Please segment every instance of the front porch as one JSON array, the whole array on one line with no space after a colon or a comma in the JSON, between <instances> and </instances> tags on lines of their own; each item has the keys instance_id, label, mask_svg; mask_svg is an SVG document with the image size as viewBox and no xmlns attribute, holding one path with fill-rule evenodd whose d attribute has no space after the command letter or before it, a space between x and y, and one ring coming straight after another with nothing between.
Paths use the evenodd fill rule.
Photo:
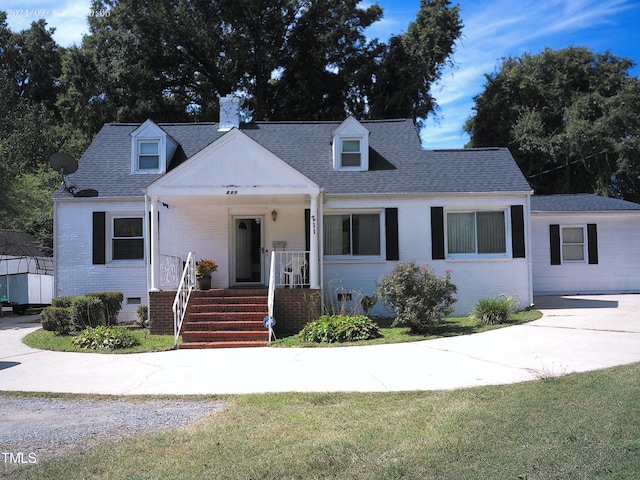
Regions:
<instances>
[{"instance_id":1,"label":"front porch","mask_svg":"<svg viewBox=\"0 0 640 480\"><path fill-rule=\"evenodd\" d=\"M279 288L274 290L274 317L276 321L274 331L278 337L299 332L308 322L316 319L321 313L321 293L320 289L298 288ZM174 316L172 307L177 292L173 290L149 292L149 307L150 329L152 334L172 335L174 331ZM223 297L235 297L239 295L262 296L266 298L268 292L266 288L245 288L241 289L214 289L202 292L196 291L192 293L193 298L218 296ZM262 327L266 339L268 330ZM265 310L264 315L268 315Z\"/></svg>"}]
</instances>

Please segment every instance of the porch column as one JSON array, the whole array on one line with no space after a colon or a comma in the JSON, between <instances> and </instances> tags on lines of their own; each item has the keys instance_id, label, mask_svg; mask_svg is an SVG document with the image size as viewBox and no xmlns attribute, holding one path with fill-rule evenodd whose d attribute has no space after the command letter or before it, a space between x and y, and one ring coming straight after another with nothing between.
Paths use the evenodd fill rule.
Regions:
<instances>
[{"instance_id":1,"label":"porch column","mask_svg":"<svg viewBox=\"0 0 640 480\"><path fill-rule=\"evenodd\" d=\"M310 247L309 262L310 266L309 270L310 280L310 288L316 289L320 288L319 281L319 260L318 235L319 237L318 228L318 193L310 194L311 199L310 206Z\"/></svg>"},{"instance_id":2,"label":"porch column","mask_svg":"<svg viewBox=\"0 0 640 480\"><path fill-rule=\"evenodd\" d=\"M151 230L150 239L151 252L150 273L151 280L150 291L159 291L159 283L160 278L159 265L160 261L159 254L159 248L158 241L159 243L158 226L158 196L151 196L150 219Z\"/></svg>"}]
</instances>

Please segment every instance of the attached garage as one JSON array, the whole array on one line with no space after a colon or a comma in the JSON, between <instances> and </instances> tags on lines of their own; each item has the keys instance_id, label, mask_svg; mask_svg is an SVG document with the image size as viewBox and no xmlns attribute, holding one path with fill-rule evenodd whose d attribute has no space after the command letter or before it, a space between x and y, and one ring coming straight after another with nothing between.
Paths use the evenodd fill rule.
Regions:
<instances>
[{"instance_id":1,"label":"attached garage","mask_svg":"<svg viewBox=\"0 0 640 480\"><path fill-rule=\"evenodd\" d=\"M634 293L640 292L640 204L617 199L588 194L533 196L531 200L531 216L533 275L534 295Z\"/></svg>"}]
</instances>

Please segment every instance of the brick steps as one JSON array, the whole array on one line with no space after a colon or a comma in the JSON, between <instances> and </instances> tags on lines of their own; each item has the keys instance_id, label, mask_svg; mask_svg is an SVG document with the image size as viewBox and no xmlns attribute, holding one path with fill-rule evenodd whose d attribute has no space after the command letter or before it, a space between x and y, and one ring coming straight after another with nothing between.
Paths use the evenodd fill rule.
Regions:
<instances>
[{"instance_id":1,"label":"brick steps","mask_svg":"<svg viewBox=\"0 0 640 480\"><path fill-rule=\"evenodd\" d=\"M267 346L268 342L266 341L261 342L253 341L224 341L222 342L194 342L184 343L180 344L179 349L197 349L220 348L239 348L258 347L262 347Z\"/></svg>"},{"instance_id":2,"label":"brick steps","mask_svg":"<svg viewBox=\"0 0 640 480\"><path fill-rule=\"evenodd\" d=\"M193 292L182 329L182 342L179 346L180 349L225 348L254 347L266 346L268 342L268 330L263 325L263 318L268 315L267 294L266 289L225 289Z\"/></svg>"}]
</instances>

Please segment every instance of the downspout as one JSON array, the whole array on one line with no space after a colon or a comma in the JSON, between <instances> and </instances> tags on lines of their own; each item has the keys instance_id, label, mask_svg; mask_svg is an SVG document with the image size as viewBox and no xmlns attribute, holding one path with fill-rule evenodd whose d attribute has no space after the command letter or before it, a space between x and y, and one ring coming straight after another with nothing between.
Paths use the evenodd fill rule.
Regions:
<instances>
[{"instance_id":1,"label":"downspout","mask_svg":"<svg viewBox=\"0 0 640 480\"><path fill-rule=\"evenodd\" d=\"M321 188L318 200L319 201L318 226L319 231L318 240L318 245L320 269L320 283L321 305L321 313L324 312L324 242L324 231L323 222L324 214L323 216L324 204L324 188Z\"/></svg>"}]
</instances>

